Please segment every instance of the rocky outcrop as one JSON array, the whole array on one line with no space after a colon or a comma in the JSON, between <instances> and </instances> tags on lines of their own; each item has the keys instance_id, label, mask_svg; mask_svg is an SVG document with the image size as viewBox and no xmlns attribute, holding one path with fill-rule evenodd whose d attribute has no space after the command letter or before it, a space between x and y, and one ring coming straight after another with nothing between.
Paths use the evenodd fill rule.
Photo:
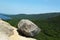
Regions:
<instances>
[{"instance_id":1,"label":"rocky outcrop","mask_svg":"<svg viewBox=\"0 0 60 40\"><path fill-rule=\"evenodd\" d=\"M18 27L18 31L22 33L23 35L27 36L32 37L38 34L41 30L38 26L29 20L27 19L23 19L19 22Z\"/></svg>"},{"instance_id":2,"label":"rocky outcrop","mask_svg":"<svg viewBox=\"0 0 60 40\"><path fill-rule=\"evenodd\" d=\"M17 31L16 32L17 28L12 27L14 28L14 35L10 36L10 40L37 40L33 38L26 37L19 35Z\"/></svg>"},{"instance_id":3,"label":"rocky outcrop","mask_svg":"<svg viewBox=\"0 0 60 40\"><path fill-rule=\"evenodd\" d=\"M0 32L4 32L3 33L8 35L9 36L14 34L13 31L14 30L10 24L4 21L3 22L0 18Z\"/></svg>"},{"instance_id":4,"label":"rocky outcrop","mask_svg":"<svg viewBox=\"0 0 60 40\"><path fill-rule=\"evenodd\" d=\"M0 40L9 40L9 39L8 35L4 34L5 33L0 32Z\"/></svg>"},{"instance_id":5,"label":"rocky outcrop","mask_svg":"<svg viewBox=\"0 0 60 40\"><path fill-rule=\"evenodd\" d=\"M24 37L18 34L17 30L18 29L12 26L8 23L4 21L0 20L0 40L35 40L37 39L31 38Z\"/></svg>"},{"instance_id":6,"label":"rocky outcrop","mask_svg":"<svg viewBox=\"0 0 60 40\"><path fill-rule=\"evenodd\" d=\"M10 24L4 21L3 22L0 18L0 40L10 40L9 37L10 36L14 34L13 30L14 30Z\"/></svg>"}]
</instances>

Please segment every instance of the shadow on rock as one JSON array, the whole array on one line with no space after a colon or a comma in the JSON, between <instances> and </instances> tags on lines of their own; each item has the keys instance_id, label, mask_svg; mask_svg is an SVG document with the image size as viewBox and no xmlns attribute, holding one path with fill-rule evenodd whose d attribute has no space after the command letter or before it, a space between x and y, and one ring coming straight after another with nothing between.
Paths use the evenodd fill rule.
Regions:
<instances>
[{"instance_id":1,"label":"shadow on rock","mask_svg":"<svg viewBox=\"0 0 60 40\"><path fill-rule=\"evenodd\" d=\"M18 34L25 37L33 38L35 37L27 36L23 33L21 32L23 31L17 30Z\"/></svg>"}]
</instances>

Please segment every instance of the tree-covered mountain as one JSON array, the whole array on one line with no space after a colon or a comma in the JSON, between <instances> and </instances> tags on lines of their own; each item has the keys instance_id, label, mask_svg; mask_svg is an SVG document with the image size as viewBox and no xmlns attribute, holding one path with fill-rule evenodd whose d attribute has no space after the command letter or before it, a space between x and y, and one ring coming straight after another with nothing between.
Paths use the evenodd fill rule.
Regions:
<instances>
[{"instance_id":1,"label":"tree-covered mountain","mask_svg":"<svg viewBox=\"0 0 60 40\"><path fill-rule=\"evenodd\" d=\"M39 20L37 19L43 20L41 19L46 19L58 16L60 15L60 13L47 13L43 14L29 14L31 15L26 14L22 14L14 15L10 15L10 17L20 19L35 19Z\"/></svg>"},{"instance_id":2,"label":"tree-covered mountain","mask_svg":"<svg viewBox=\"0 0 60 40\"><path fill-rule=\"evenodd\" d=\"M14 18L19 19L37 19L38 21L38 19L42 20L47 19L58 16L60 15L60 12L55 13L57 12L53 13L49 13L41 14L29 14L31 15L27 14L22 14L12 15L8 15L0 13L0 18L5 19L16 19Z\"/></svg>"},{"instance_id":3,"label":"tree-covered mountain","mask_svg":"<svg viewBox=\"0 0 60 40\"><path fill-rule=\"evenodd\" d=\"M9 16L13 19L9 20L5 20L8 22L13 26L17 27L18 23L21 19L25 18L29 19L33 22L40 28L41 28L41 32L33 38L36 38L38 40L60 40L60 13L47 13L45 14L36 14L28 15L24 14L14 15L7 15Z\"/></svg>"},{"instance_id":4,"label":"tree-covered mountain","mask_svg":"<svg viewBox=\"0 0 60 40\"><path fill-rule=\"evenodd\" d=\"M54 17L44 20L33 20L33 22L37 24L42 30L39 35L38 35L34 38L37 38L39 40L60 40L60 15L55 17Z\"/></svg>"}]
</instances>

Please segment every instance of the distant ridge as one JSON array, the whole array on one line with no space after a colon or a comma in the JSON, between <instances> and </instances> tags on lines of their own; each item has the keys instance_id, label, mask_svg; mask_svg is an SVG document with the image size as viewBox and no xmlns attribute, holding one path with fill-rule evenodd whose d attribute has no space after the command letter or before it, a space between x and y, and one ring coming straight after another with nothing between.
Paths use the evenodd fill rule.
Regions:
<instances>
[{"instance_id":1,"label":"distant ridge","mask_svg":"<svg viewBox=\"0 0 60 40\"><path fill-rule=\"evenodd\" d=\"M60 16L60 12L56 12L58 13L51 13L39 14L29 14L31 15L25 14L20 14L14 15L10 15L11 18L23 19L38 19L36 20L41 19L41 20L51 18L53 17Z\"/></svg>"},{"instance_id":2,"label":"distant ridge","mask_svg":"<svg viewBox=\"0 0 60 40\"><path fill-rule=\"evenodd\" d=\"M8 15L0 13L0 19L7 20L11 19Z\"/></svg>"},{"instance_id":3,"label":"distant ridge","mask_svg":"<svg viewBox=\"0 0 60 40\"><path fill-rule=\"evenodd\" d=\"M38 14L22 14L12 15L2 14L1 12L0 17L0 18L5 19L12 19L10 18L14 19L16 18L17 19L33 19L38 20L38 19L42 20L54 17L59 16L60 16L60 12L53 12L55 13L50 13Z\"/></svg>"}]
</instances>

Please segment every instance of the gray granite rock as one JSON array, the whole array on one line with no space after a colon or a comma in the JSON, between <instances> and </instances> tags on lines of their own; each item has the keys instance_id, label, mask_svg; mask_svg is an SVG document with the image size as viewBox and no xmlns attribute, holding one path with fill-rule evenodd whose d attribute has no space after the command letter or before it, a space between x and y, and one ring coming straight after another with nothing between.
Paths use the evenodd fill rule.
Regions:
<instances>
[{"instance_id":1,"label":"gray granite rock","mask_svg":"<svg viewBox=\"0 0 60 40\"><path fill-rule=\"evenodd\" d=\"M38 34L41 30L38 26L31 21L27 19L22 19L18 24L18 31L25 35L26 36L32 37Z\"/></svg>"}]
</instances>

